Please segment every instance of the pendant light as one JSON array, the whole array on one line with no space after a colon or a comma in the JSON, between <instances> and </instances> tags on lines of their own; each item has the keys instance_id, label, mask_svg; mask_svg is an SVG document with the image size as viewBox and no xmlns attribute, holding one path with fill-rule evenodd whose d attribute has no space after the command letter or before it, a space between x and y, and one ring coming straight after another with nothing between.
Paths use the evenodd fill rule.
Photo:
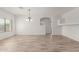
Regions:
<instances>
[{"instance_id":1,"label":"pendant light","mask_svg":"<svg viewBox=\"0 0 79 59\"><path fill-rule=\"evenodd\" d=\"M27 16L26 21L32 21L32 19L30 15L30 13L31 9L28 9L28 18Z\"/></svg>"}]
</instances>

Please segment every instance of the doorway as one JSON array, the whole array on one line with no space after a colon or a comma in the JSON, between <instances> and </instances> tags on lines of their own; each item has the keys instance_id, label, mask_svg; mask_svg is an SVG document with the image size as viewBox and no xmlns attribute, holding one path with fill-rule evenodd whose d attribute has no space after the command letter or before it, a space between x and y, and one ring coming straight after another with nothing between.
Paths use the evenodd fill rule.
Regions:
<instances>
[{"instance_id":1,"label":"doorway","mask_svg":"<svg viewBox=\"0 0 79 59\"><path fill-rule=\"evenodd\" d=\"M44 17L40 19L40 23L43 25L45 25L45 34L47 35L51 35L52 33L51 23L51 19L48 17Z\"/></svg>"}]
</instances>

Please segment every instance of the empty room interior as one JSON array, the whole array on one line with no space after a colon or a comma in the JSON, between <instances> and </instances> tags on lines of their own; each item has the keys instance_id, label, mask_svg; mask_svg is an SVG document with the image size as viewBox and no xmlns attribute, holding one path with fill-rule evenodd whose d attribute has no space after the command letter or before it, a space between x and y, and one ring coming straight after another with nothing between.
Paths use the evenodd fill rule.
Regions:
<instances>
[{"instance_id":1,"label":"empty room interior","mask_svg":"<svg viewBox=\"0 0 79 59\"><path fill-rule=\"evenodd\" d=\"M79 8L77 7L0 7L0 52L79 52Z\"/></svg>"}]
</instances>

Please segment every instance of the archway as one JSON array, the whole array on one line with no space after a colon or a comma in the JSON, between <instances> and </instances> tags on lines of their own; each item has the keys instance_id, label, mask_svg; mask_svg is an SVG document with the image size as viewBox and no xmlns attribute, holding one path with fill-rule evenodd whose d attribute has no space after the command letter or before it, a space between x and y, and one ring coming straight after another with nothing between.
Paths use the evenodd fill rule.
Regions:
<instances>
[{"instance_id":1,"label":"archway","mask_svg":"<svg viewBox=\"0 0 79 59\"><path fill-rule=\"evenodd\" d=\"M41 25L45 25L45 34L48 35L52 34L51 21L50 17L44 17L40 19L40 23Z\"/></svg>"}]
</instances>

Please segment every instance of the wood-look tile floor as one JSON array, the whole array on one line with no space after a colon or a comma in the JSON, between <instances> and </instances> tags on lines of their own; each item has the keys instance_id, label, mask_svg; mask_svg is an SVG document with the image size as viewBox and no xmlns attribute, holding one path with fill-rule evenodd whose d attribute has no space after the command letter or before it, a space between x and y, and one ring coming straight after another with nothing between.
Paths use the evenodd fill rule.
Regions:
<instances>
[{"instance_id":1,"label":"wood-look tile floor","mask_svg":"<svg viewBox=\"0 0 79 59\"><path fill-rule=\"evenodd\" d=\"M51 36L53 37L49 36L18 36L20 35L16 36L6 39L0 41L0 52L78 52L79 50L79 42L72 40L63 36Z\"/></svg>"}]
</instances>

